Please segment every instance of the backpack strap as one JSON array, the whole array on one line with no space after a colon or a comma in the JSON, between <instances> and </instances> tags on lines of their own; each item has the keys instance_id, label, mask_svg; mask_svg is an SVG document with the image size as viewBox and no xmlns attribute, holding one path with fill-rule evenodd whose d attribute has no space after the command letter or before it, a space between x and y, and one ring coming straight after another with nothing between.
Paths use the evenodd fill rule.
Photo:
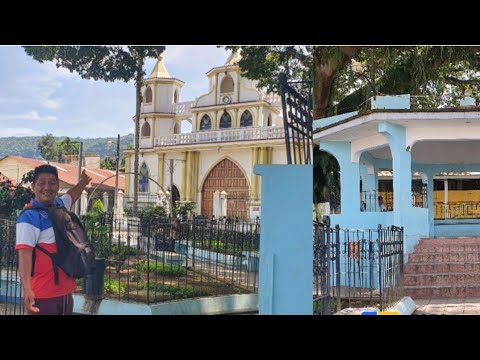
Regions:
<instances>
[{"instance_id":1,"label":"backpack strap","mask_svg":"<svg viewBox=\"0 0 480 360\"><path fill-rule=\"evenodd\" d=\"M53 254L42 248L37 245L35 248L41 251L50 257L52 262L54 273L54 281L57 286L59 284L59 280L58 267L55 261L54 260L56 254ZM32 271L32 275L33 277L33 273ZM32 267L33 269L33 264Z\"/></svg>"}]
</instances>

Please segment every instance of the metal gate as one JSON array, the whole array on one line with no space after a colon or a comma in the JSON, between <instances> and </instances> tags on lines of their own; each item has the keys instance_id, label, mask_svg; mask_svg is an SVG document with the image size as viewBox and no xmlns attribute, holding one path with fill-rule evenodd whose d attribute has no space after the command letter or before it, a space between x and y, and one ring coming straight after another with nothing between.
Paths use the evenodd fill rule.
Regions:
<instances>
[{"instance_id":1,"label":"metal gate","mask_svg":"<svg viewBox=\"0 0 480 360\"><path fill-rule=\"evenodd\" d=\"M286 74L282 73L279 77L279 86L282 103L282 110L283 114L287 157L288 164L312 164L312 146L313 142L312 117L312 98L311 93L312 81L306 81L302 82L298 81L294 81L287 82Z\"/></svg>"}]
</instances>

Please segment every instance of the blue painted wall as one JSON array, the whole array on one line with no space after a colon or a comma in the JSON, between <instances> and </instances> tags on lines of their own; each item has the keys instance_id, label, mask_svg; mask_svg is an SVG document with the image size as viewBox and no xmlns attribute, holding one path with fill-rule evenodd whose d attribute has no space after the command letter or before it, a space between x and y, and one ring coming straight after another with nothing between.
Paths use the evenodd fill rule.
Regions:
<instances>
[{"instance_id":1,"label":"blue painted wall","mask_svg":"<svg viewBox=\"0 0 480 360\"><path fill-rule=\"evenodd\" d=\"M313 194L312 180L313 176L313 167L309 165L255 165L254 172L262 177L262 197L260 237L259 302L259 314L288 314L305 315L312 314L313 275L312 266L312 261L306 259L313 259L312 228L312 215L311 210Z\"/></svg>"}]
</instances>

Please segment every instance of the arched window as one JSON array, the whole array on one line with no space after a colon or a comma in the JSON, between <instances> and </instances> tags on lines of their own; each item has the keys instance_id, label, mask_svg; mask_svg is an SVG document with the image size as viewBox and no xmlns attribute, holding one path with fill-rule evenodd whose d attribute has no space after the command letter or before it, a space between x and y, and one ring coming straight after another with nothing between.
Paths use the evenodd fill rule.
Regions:
<instances>
[{"instance_id":1,"label":"arched window","mask_svg":"<svg viewBox=\"0 0 480 360\"><path fill-rule=\"evenodd\" d=\"M241 117L240 123L240 127L247 127L252 126L253 122L252 116L250 112L247 110L245 111L244 111Z\"/></svg>"},{"instance_id":2,"label":"arched window","mask_svg":"<svg viewBox=\"0 0 480 360\"><path fill-rule=\"evenodd\" d=\"M231 128L232 124L232 120L230 115L226 112L225 111L221 117L220 122L220 128Z\"/></svg>"},{"instance_id":3,"label":"arched window","mask_svg":"<svg viewBox=\"0 0 480 360\"><path fill-rule=\"evenodd\" d=\"M211 129L211 120L209 116L208 115L204 115L201 120L200 125L200 130L207 130Z\"/></svg>"},{"instance_id":4,"label":"arched window","mask_svg":"<svg viewBox=\"0 0 480 360\"><path fill-rule=\"evenodd\" d=\"M272 118L270 113L268 116L267 122L267 126L272 126Z\"/></svg>"},{"instance_id":5,"label":"arched window","mask_svg":"<svg viewBox=\"0 0 480 360\"><path fill-rule=\"evenodd\" d=\"M151 87L147 87L145 94L146 102L147 103L151 103L152 101L152 91Z\"/></svg>"},{"instance_id":6,"label":"arched window","mask_svg":"<svg viewBox=\"0 0 480 360\"><path fill-rule=\"evenodd\" d=\"M141 129L141 136L144 137L150 137L151 133L151 128L149 123L147 122L145 122Z\"/></svg>"},{"instance_id":7,"label":"arched window","mask_svg":"<svg viewBox=\"0 0 480 360\"><path fill-rule=\"evenodd\" d=\"M178 123L175 123L174 128L174 134L176 134L180 133L180 127Z\"/></svg>"},{"instance_id":8,"label":"arched window","mask_svg":"<svg viewBox=\"0 0 480 360\"><path fill-rule=\"evenodd\" d=\"M178 93L176 89L174 92L174 97L173 102L176 103L178 102Z\"/></svg>"},{"instance_id":9,"label":"arched window","mask_svg":"<svg viewBox=\"0 0 480 360\"><path fill-rule=\"evenodd\" d=\"M149 183L148 176L149 178L149 173L147 165L144 163L143 162L140 168L139 179L139 192L148 192Z\"/></svg>"},{"instance_id":10,"label":"arched window","mask_svg":"<svg viewBox=\"0 0 480 360\"><path fill-rule=\"evenodd\" d=\"M229 75L227 74L223 79L221 83L220 89L220 93L230 93L234 92L234 83L233 78Z\"/></svg>"}]
</instances>

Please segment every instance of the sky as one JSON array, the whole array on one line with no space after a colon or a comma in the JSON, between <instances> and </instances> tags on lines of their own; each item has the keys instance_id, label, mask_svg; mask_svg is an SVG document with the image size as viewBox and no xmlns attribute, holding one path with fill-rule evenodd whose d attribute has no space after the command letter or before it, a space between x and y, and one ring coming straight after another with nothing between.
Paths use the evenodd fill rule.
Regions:
<instances>
[{"instance_id":1,"label":"sky","mask_svg":"<svg viewBox=\"0 0 480 360\"><path fill-rule=\"evenodd\" d=\"M58 69L52 62L39 63L25 53L21 46L0 46L0 137L21 136L39 136L50 133L56 136L63 136L88 138L124 136L135 131L132 119L135 113L135 88L133 82L126 83L121 81L109 82L82 79L79 75L62 68ZM214 67L223 65L229 56L229 51L215 46L176 46L168 45L163 53L165 66L172 77L179 79L185 83L180 93L180 102L193 100L208 91L208 80L205 74ZM145 66L147 77L153 69L156 59L148 59Z\"/></svg>"}]
</instances>

